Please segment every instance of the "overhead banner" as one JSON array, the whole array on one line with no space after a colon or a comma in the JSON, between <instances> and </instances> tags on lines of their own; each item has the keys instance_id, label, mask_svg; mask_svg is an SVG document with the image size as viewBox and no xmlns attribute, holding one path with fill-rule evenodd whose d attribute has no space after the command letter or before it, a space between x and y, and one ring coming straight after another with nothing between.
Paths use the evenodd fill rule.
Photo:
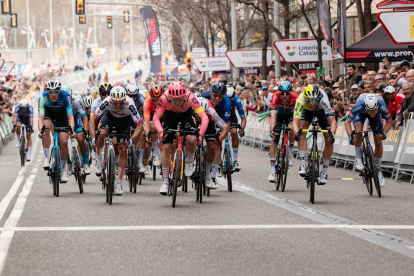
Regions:
<instances>
[{"instance_id":1,"label":"overhead banner","mask_svg":"<svg viewBox=\"0 0 414 276\"><path fill-rule=\"evenodd\" d=\"M207 57L203 58L193 58L193 62L199 71L229 71L231 67L230 66L230 62L228 58L226 57Z\"/></svg>"},{"instance_id":2,"label":"overhead banner","mask_svg":"<svg viewBox=\"0 0 414 276\"><path fill-rule=\"evenodd\" d=\"M278 40L274 41L274 46L277 50L285 62L291 63L306 62L318 62L318 47L316 39L291 39L289 40ZM322 42L322 60L327 61L332 61L332 52L331 47L327 45L327 43L324 39Z\"/></svg>"},{"instance_id":3,"label":"overhead banner","mask_svg":"<svg viewBox=\"0 0 414 276\"><path fill-rule=\"evenodd\" d=\"M0 70L0 77L4 77L9 76L12 70L13 69L15 64L12 62L6 62L6 64L5 62Z\"/></svg>"},{"instance_id":4,"label":"overhead banner","mask_svg":"<svg viewBox=\"0 0 414 276\"><path fill-rule=\"evenodd\" d=\"M337 52L337 56L334 57L337 59L342 59L346 58L345 53L346 48L345 39L345 19L343 15L344 8L343 5L343 1L338 1L337 6L337 19L338 17L337 23L338 27L337 28L337 44L336 48Z\"/></svg>"},{"instance_id":5,"label":"overhead banner","mask_svg":"<svg viewBox=\"0 0 414 276\"><path fill-rule=\"evenodd\" d=\"M317 0L317 12L319 24L323 35L325 40L327 41L329 45L331 45L332 39L332 31L331 22L330 9L328 0Z\"/></svg>"},{"instance_id":6,"label":"overhead banner","mask_svg":"<svg viewBox=\"0 0 414 276\"><path fill-rule=\"evenodd\" d=\"M237 68L260 67L262 66L262 49L249 49L245 50L230 50L226 51L226 55L230 61L232 66ZM267 56L266 63L267 61L267 66L271 66L272 64L272 55L271 50L269 47L267 50Z\"/></svg>"},{"instance_id":7,"label":"overhead banner","mask_svg":"<svg viewBox=\"0 0 414 276\"><path fill-rule=\"evenodd\" d=\"M146 6L140 11L143 16L145 30L148 41L150 51L151 65L150 72L157 75L161 73L162 62L161 51L161 47L160 34L158 22L156 15L152 8L148 6Z\"/></svg>"}]
</instances>

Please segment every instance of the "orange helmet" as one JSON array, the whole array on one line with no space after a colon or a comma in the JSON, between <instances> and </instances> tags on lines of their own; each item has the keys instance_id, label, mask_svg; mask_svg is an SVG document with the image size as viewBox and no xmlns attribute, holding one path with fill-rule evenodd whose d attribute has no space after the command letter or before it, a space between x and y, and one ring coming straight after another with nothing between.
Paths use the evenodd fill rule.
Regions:
<instances>
[{"instance_id":1,"label":"orange helmet","mask_svg":"<svg viewBox=\"0 0 414 276\"><path fill-rule=\"evenodd\" d=\"M163 87L161 86L158 87L158 88L154 86L153 85L150 89L150 91L149 91L152 98L159 98L163 93L160 92L159 87Z\"/></svg>"}]
</instances>

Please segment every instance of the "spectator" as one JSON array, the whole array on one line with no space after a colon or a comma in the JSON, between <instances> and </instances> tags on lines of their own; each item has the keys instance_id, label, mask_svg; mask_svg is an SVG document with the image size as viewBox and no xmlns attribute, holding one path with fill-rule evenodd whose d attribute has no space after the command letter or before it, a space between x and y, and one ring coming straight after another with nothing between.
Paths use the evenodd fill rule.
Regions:
<instances>
[{"instance_id":1,"label":"spectator","mask_svg":"<svg viewBox=\"0 0 414 276\"><path fill-rule=\"evenodd\" d=\"M347 73L346 77L347 85L347 92L349 95L352 85L353 85L357 83L362 79L362 75L356 71L356 69L355 65L352 64L348 64L347 67Z\"/></svg>"},{"instance_id":2,"label":"spectator","mask_svg":"<svg viewBox=\"0 0 414 276\"><path fill-rule=\"evenodd\" d=\"M368 76L369 75L366 74L362 75L362 79L360 79L364 82L368 81Z\"/></svg>"},{"instance_id":3,"label":"spectator","mask_svg":"<svg viewBox=\"0 0 414 276\"><path fill-rule=\"evenodd\" d=\"M360 94L359 89L357 84L354 84L351 88L351 94L349 96L349 101L348 105L349 107L349 111L355 105L356 101L358 98Z\"/></svg>"},{"instance_id":4,"label":"spectator","mask_svg":"<svg viewBox=\"0 0 414 276\"><path fill-rule=\"evenodd\" d=\"M368 71L367 76L368 76L368 80L372 82L373 83L375 79L376 73L375 71L371 70L372 71Z\"/></svg>"},{"instance_id":5,"label":"spectator","mask_svg":"<svg viewBox=\"0 0 414 276\"><path fill-rule=\"evenodd\" d=\"M242 90L242 86L238 85L237 84L235 91L236 95L239 97L240 97Z\"/></svg>"},{"instance_id":6,"label":"spectator","mask_svg":"<svg viewBox=\"0 0 414 276\"><path fill-rule=\"evenodd\" d=\"M99 72L97 76L97 85L99 88L100 85L102 76L100 72Z\"/></svg>"},{"instance_id":7,"label":"spectator","mask_svg":"<svg viewBox=\"0 0 414 276\"><path fill-rule=\"evenodd\" d=\"M366 67L361 65L362 66L358 66L357 70L358 68L358 73L362 75L366 74L367 70L366 71Z\"/></svg>"},{"instance_id":8,"label":"spectator","mask_svg":"<svg viewBox=\"0 0 414 276\"><path fill-rule=\"evenodd\" d=\"M373 91L373 86L371 81L367 81L365 82L364 83L364 93L372 93Z\"/></svg>"},{"instance_id":9,"label":"spectator","mask_svg":"<svg viewBox=\"0 0 414 276\"><path fill-rule=\"evenodd\" d=\"M399 70L399 74L394 83L394 88L397 87L403 87L403 86L407 81L405 78L407 73L410 69L410 65L408 61L404 60L400 63L399 69L397 69L397 73Z\"/></svg>"},{"instance_id":10,"label":"spectator","mask_svg":"<svg viewBox=\"0 0 414 276\"><path fill-rule=\"evenodd\" d=\"M408 118L409 113L414 111L414 109L413 84L406 82L403 86L402 88L404 97L405 97L403 101L402 102L402 106L399 114L398 121L397 126L396 124L396 129L398 129L400 125L403 125L403 120L407 120Z\"/></svg>"},{"instance_id":11,"label":"spectator","mask_svg":"<svg viewBox=\"0 0 414 276\"><path fill-rule=\"evenodd\" d=\"M380 87L379 86L380 84L384 82L384 80L385 80L383 75L381 74L377 74L375 77L374 82L374 86L373 84L374 88Z\"/></svg>"},{"instance_id":12,"label":"spectator","mask_svg":"<svg viewBox=\"0 0 414 276\"><path fill-rule=\"evenodd\" d=\"M414 69L411 69L407 72L406 77L407 81L411 83L412 84L414 84Z\"/></svg>"},{"instance_id":13,"label":"spectator","mask_svg":"<svg viewBox=\"0 0 414 276\"><path fill-rule=\"evenodd\" d=\"M311 75L309 75L308 74L307 79L308 84L316 84L316 80L315 76Z\"/></svg>"},{"instance_id":14,"label":"spectator","mask_svg":"<svg viewBox=\"0 0 414 276\"><path fill-rule=\"evenodd\" d=\"M104 76L104 82L107 83L109 82L109 76L107 71Z\"/></svg>"},{"instance_id":15,"label":"spectator","mask_svg":"<svg viewBox=\"0 0 414 276\"><path fill-rule=\"evenodd\" d=\"M383 75L383 79L386 80L386 77L388 73L388 70L386 69L380 69L378 72L378 74L382 74Z\"/></svg>"}]
</instances>

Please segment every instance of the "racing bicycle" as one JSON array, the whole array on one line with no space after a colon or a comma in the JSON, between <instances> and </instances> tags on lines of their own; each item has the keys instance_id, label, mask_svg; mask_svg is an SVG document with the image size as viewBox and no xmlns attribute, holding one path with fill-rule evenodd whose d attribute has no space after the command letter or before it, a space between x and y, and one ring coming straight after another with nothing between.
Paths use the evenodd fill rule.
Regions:
<instances>
[{"instance_id":1,"label":"racing bicycle","mask_svg":"<svg viewBox=\"0 0 414 276\"><path fill-rule=\"evenodd\" d=\"M283 124L282 129L282 141L281 146L278 151L277 154L276 162L275 166L276 170L276 190L279 190L279 186L282 192L284 192L286 184L287 177L287 173L289 168L289 141L288 136L290 130L292 130L285 125L287 124ZM274 133L276 130L276 125L273 130Z\"/></svg>"},{"instance_id":2,"label":"racing bicycle","mask_svg":"<svg viewBox=\"0 0 414 276\"><path fill-rule=\"evenodd\" d=\"M76 145L76 140L75 138L71 138L72 159L73 169L73 173L78 184L81 195L83 192L83 187L84 177L82 171L81 159Z\"/></svg>"}]
</instances>

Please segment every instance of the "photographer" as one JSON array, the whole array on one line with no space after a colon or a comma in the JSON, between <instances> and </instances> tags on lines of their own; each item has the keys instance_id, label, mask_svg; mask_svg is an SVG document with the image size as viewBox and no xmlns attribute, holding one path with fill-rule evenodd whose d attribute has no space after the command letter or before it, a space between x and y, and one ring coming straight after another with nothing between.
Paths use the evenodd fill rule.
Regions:
<instances>
[{"instance_id":1,"label":"photographer","mask_svg":"<svg viewBox=\"0 0 414 276\"><path fill-rule=\"evenodd\" d=\"M399 74L394 82L394 88L400 87L401 89L405 83L408 82L405 77L406 77L407 72L410 70L410 65L408 61L404 60L400 63L400 67L398 70L398 68L396 69Z\"/></svg>"}]
</instances>

